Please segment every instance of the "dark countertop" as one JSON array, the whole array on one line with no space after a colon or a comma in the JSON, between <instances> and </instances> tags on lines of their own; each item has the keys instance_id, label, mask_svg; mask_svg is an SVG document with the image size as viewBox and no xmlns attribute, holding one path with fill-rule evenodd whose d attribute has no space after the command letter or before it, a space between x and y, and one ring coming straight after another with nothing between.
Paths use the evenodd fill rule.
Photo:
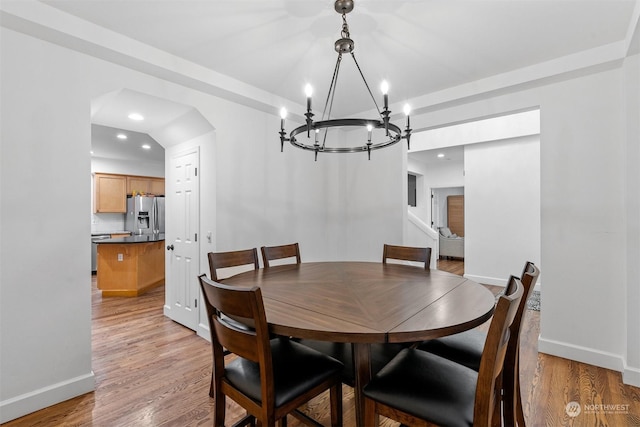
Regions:
<instances>
[{"instance_id":1,"label":"dark countertop","mask_svg":"<svg viewBox=\"0 0 640 427\"><path fill-rule=\"evenodd\" d=\"M115 234L131 234L131 232L129 231L119 230L121 231L102 231L104 232L92 231L91 234L93 236L99 236Z\"/></svg>"},{"instance_id":2,"label":"dark countertop","mask_svg":"<svg viewBox=\"0 0 640 427\"><path fill-rule=\"evenodd\" d=\"M135 235L124 237L106 239L98 240L93 243L100 244L121 244L144 243L149 243L163 241L165 240L165 236L164 232L159 234L153 234Z\"/></svg>"}]
</instances>

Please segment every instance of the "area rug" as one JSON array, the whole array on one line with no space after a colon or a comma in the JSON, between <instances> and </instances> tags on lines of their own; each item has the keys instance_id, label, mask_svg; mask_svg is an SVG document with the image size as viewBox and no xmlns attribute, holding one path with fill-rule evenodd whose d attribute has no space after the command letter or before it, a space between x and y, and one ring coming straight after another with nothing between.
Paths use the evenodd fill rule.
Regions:
<instances>
[{"instance_id":1,"label":"area rug","mask_svg":"<svg viewBox=\"0 0 640 427\"><path fill-rule=\"evenodd\" d=\"M536 311L540 311L540 292L534 290L531 295L528 301L527 302L527 308L530 310Z\"/></svg>"}]
</instances>

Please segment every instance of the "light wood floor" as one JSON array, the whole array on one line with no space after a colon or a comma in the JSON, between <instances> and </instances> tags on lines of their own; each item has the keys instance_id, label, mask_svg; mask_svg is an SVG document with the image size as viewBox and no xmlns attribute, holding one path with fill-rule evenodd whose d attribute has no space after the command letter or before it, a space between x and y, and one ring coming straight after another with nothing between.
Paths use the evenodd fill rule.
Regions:
<instances>
[{"instance_id":1,"label":"light wood floor","mask_svg":"<svg viewBox=\"0 0 640 427\"><path fill-rule=\"evenodd\" d=\"M163 316L164 290L161 286L138 298L102 298L92 279L93 299L93 369L96 376L96 392L78 397L4 424L8 427L21 426L196 426L212 424L212 399L208 397L211 363L210 343ZM621 374L609 370L537 353L537 338L539 334L539 312L527 311L524 322L521 374L528 426L640 426L640 389L622 384ZM306 411L325 424L329 425L327 396L321 396L308 405ZM343 386L345 427L354 426L353 393L349 387ZM438 268L463 275L464 264L459 261L444 260L439 262ZM243 411L228 399L227 426L241 417ZM573 400L581 405L582 413L573 419L568 416L564 407ZM289 416L289 426L299 426L298 421ZM397 426L392 422L385 419L384 426ZM617 405L618 414L613 408L603 405ZM490 287L496 294L500 288Z\"/></svg>"}]
</instances>

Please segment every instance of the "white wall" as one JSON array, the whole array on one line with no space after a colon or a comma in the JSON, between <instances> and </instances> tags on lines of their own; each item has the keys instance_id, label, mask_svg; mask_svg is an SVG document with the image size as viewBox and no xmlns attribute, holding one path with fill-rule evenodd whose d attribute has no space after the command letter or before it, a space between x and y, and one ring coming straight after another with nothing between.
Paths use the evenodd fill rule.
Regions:
<instances>
[{"instance_id":1,"label":"white wall","mask_svg":"<svg viewBox=\"0 0 640 427\"><path fill-rule=\"evenodd\" d=\"M626 276L627 284L626 294L627 305L626 309L627 339L626 359L623 374L623 379L626 383L640 385L640 239L640 168L638 168L640 161L640 118L640 55L635 55L625 60L625 86L627 114L626 119L626 132L627 136L626 153L626 186L627 242L627 272ZM640 50L640 36L637 36L635 44L636 50Z\"/></svg>"},{"instance_id":2,"label":"white wall","mask_svg":"<svg viewBox=\"0 0 640 427\"><path fill-rule=\"evenodd\" d=\"M1 33L2 97L1 157L0 292L0 416L3 421L91 390L94 386L94 376L91 367L91 288L89 271L90 259L90 222L87 214L90 204L90 119L89 98L69 94L69 88L78 87L79 92L87 91L85 72L73 60L75 55L3 29Z\"/></svg>"},{"instance_id":3,"label":"white wall","mask_svg":"<svg viewBox=\"0 0 640 427\"><path fill-rule=\"evenodd\" d=\"M114 159L91 157L91 173L108 173L160 177L165 177L164 162L147 162L119 159Z\"/></svg>"},{"instance_id":4,"label":"white wall","mask_svg":"<svg viewBox=\"0 0 640 427\"><path fill-rule=\"evenodd\" d=\"M540 261L540 168L539 137L531 136L501 141L490 142L465 146L464 156L465 182L465 276L482 283L505 285L510 275L519 275L526 261L532 261L544 271L544 266Z\"/></svg>"}]
</instances>

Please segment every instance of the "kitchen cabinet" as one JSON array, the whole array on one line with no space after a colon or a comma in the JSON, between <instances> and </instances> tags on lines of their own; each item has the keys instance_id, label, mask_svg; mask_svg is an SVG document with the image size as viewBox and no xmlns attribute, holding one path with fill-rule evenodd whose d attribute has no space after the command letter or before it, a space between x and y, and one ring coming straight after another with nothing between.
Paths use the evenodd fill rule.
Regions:
<instances>
[{"instance_id":1,"label":"kitchen cabinet","mask_svg":"<svg viewBox=\"0 0 640 427\"><path fill-rule=\"evenodd\" d=\"M95 173L94 178L94 213L126 213L127 205L126 199L127 195L131 195L134 191L138 194L161 195L165 194L165 178L141 176L133 176L104 173Z\"/></svg>"},{"instance_id":2,"label":"kitchen cabinet","mask_svg":"<svg viewBox=\"0 0 640 427\"><path fill-rule=\"evenodd\" d=\"M134 192L137 194L164 195L165 193L165 182L164 178L160 178L140 176L127 176L127 194L131 196Z\"/></svg>"},{"instance_id":3,"label":"kitchen cabinet","mask_svg":"<svg viewBox=\"0 0 640 427\"><path fill-rule=\"evenodd\" d=\"M105 174L96 173L94 177L94 211L97 213L125 213L127 208L126 201L126 187L127 183L126 176L121 175Z\"/></svg>"}]
</instances>

